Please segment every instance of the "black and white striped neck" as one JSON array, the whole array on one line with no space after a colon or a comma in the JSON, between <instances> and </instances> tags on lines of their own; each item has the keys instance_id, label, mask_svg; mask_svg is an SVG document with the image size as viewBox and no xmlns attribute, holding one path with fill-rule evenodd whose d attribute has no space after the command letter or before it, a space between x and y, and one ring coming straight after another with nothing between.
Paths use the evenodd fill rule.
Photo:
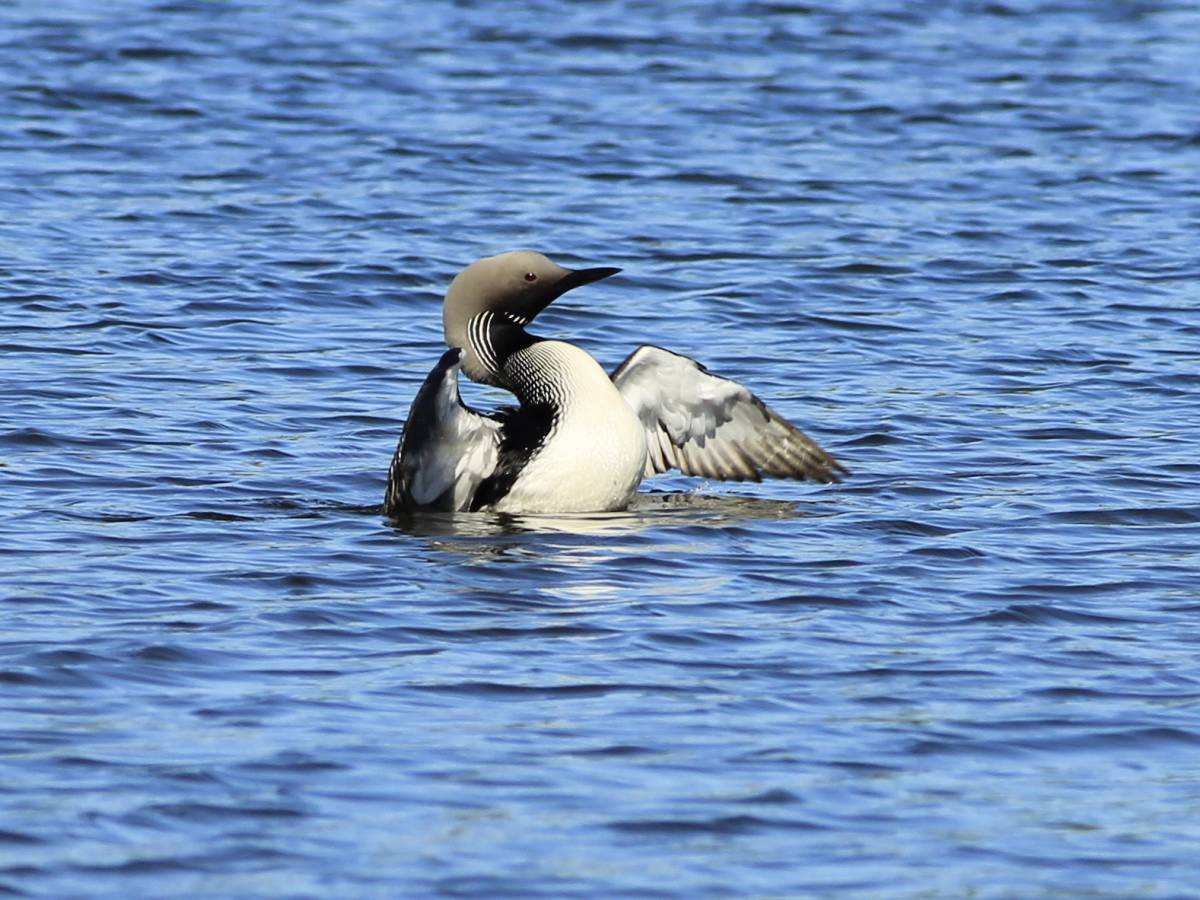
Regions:
<instances>
[{"instance_id":1,"label":"black and white striped neck","mask_svg":"<svg viewBox=\"0 0 1200 900\"><path fill-rule=\"evenodd\" d=\"M524 326L530 320L506 312L498 313L488 310L471 317L467 324L467 336L470 351L481 370L467 372L476 380L506 388L520 395L519 386L512 384L510 375L506 371L506 362L516 353L541 340L527 333Z\"/></svg>"}]
</instances>

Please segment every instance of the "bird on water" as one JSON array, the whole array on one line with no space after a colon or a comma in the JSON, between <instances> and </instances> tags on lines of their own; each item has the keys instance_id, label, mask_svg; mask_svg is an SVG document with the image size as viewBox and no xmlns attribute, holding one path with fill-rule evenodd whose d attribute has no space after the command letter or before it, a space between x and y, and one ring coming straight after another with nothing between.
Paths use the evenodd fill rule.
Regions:
<instances>
[{"instance_id":1,"label":"bird on water","mask_svg":"<svg viewBox=\"0 0 1200 900\"><path fill-rule=\"evenodd\" d=\"M475 261L453 279L443 302L444 337L448 347L415 396L389 471L383 512L390 517L415 510L563 513L621 510L628 506L643 478L672 469L709 479L759 481L765 476L833 483L848 470L815 442L739 384L712 373L692 359L652 345L640 345L609 375L592 356L572 343L533 336L525 329L542 310L569 290L618 274L618 267L566 269L534 251L513 251ZM457 385L460 370L473 380L512 392L519 404L486 414L464 405Z\"/></svg>"}]
</instances>

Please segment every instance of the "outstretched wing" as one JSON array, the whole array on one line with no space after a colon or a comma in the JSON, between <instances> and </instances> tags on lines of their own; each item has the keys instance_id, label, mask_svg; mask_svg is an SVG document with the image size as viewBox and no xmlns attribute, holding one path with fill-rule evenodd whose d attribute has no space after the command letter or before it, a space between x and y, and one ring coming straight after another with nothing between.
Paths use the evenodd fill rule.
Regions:
<instances>
[{"instance_id":1,"label":"outstretched wing","mask_svg":"<svg viewBox=\"0 0 1200 900\"><path fill-rule=\"evenodd\" d=\"M646 432L648 450L645 476L676 468L688 475L727 480L761 480L764 475L830 483L849 471L805 434L773 411L743 386L711 373L696 361L655 346L644 345L636 349L612 374L612 381L640 419Z\"/></svg>"},{"instance_id":2,"label":"outstretched wing","mask_svg":"<svg viewBox=\"0 0 1200 900\"><path fill-rule=\"evenodd\" d=\"M418 509L456 511L468 509L478 485L496 469L499 450L499 421L477 413L463 404L458 387L458 376L462 350L452 349L444 354L425 380L415 398L390 467L383 512L388 516Z\"/></svg>"}]
</instances>

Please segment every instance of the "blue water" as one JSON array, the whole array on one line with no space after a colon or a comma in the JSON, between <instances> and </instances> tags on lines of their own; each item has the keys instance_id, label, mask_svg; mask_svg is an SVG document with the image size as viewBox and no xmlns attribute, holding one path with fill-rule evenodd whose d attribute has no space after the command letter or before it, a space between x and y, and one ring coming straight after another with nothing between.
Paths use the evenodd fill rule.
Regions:
<instances>
[{"instance_id":1,"label":"blue water","mask_svg":"<svg viewBox=\"0 0 1200 900\"><path fill-rule=\"evenodd\" d=\"M1194 897L1200 883L1200 230L1200 7L1186 2L1068 0L521 4L326 2L16 2L0 5L0 890L14 896L1092 897ZM854 470L843 485L728 485L660 476L628 514L550 518L436 517L394 528L379 513L388 462L413 392L440 352L440 298L451 276L478 255L531 246L566 264L623 266L623 275L570 294L540 319L538 333L577 340L610 367L648 338L747 384Z\"/></svg>"}]
</instances>

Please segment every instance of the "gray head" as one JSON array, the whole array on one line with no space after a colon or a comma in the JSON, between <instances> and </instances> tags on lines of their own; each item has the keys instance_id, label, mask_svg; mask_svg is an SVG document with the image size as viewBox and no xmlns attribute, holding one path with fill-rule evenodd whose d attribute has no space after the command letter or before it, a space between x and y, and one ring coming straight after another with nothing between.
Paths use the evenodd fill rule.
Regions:
<instances>
[{"instance_id":1,"label":"gray head","mask_svg":"<svg viewBox=\"0 0 1200 900\"><path fill-rule=\"evenodd\" d=\"M505 253L476 261L457 275L450 285L443 304L443 327L447 346L463 348L463 368L472 379L486 383L503 385L500 366L506 354L531 342L523 328L555 299L573 288L616 274L620 269L607 267L572 270L559 266L538 252L525 250Z\"/></svg>"}]
</instances>

